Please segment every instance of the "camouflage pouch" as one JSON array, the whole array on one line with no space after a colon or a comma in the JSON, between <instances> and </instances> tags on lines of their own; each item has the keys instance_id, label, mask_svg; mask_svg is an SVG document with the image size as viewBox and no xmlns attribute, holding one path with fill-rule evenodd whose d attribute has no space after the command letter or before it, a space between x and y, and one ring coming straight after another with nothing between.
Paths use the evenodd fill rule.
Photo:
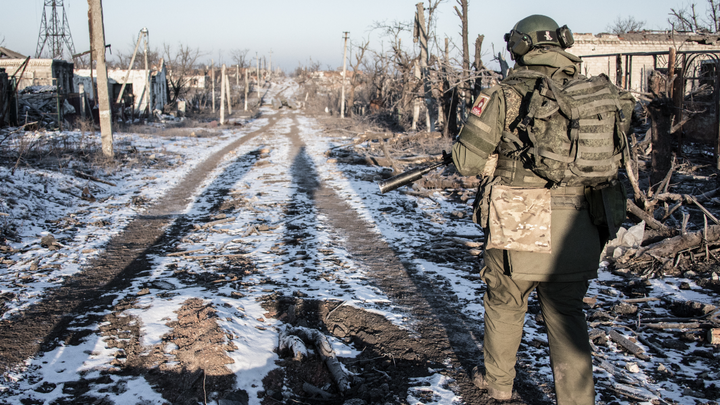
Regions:
<instances>
[{"instance_id":1,"label":"camouflage pouch","mask_svg":"<svg viewBox=\"0 0 720 405\"><path fill-rule=\"evenodd\" d=\"M485 248L542 253L551 253L551 193L549 189L537 188L522 188L494 185L491 192L489 211L489 239Z\"/></svg>"},{"instance_id":2,"label":"camouflage pouch","mask_svg":"<svg viewBox=\"0 0 720 405\"><path fill-rule=\"evenodd\" d=\"M589 213L593 222L596 226L608 228L610 239L614 238L619 228L626 218L627 202L627 194L623 184L617 180L594 187L585 187L585 196L588 203L588 207Z\"/></svg>"}]
</instances>

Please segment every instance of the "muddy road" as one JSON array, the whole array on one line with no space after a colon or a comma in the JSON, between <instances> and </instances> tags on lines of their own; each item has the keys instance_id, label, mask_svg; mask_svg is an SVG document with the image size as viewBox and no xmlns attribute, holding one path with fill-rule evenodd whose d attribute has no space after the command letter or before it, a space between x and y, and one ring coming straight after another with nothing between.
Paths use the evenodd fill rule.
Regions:
<instances>
[{"instance_id":1,"label":"muddy road","mask_svg":"<svg viewBox=\"0 0 720 405\"><path fill-rule=\"evenodd\" d=\"M0 361L7 383L0 400L9 403L95 404L156 403L185 404L210 403L340 403L493 403L470 383L467 372L481 360L482 326L478 319L464 315L469 297L458 297L449 286L450 282L414 259L448 261L428 254L416 243L436 237L438 219L427 217L408 200L409 207L387 207L379 212L390 219L398 208L419 215L407 235L382 236L377 220L362 204L379 173L357 172L334 165L323 155L330 145L319 124L296 110L267 110L245 131L239 131L225 147L208 158L108 243L105 251L82 270L18 316L3 321L0 330ZM277 333L290 325L322 331L330 340L351 381L348 387L339 387L314 349L301 362L277 350ZM462 257L454 283L468 283L477 306L483 288L476 276L477 265L463 247L448 248L445 255ZM534 382L519 383L516 403L551 403ZM367 189L337 186L343 178L363 178ZM471 238L479 234L465 217L460 237ZM443 204L434 204L442 223L450 217ZM533 380L519 370L522 379Z\"/></svg>"}]
</instances>

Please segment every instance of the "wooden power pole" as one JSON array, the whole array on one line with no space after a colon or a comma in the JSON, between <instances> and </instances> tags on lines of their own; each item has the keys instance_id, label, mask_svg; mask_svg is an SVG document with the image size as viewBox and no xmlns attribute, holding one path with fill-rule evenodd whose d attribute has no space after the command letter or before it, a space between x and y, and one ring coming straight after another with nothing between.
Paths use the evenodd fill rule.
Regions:
<instances>
[{"instance_id":1,"label":"wooden power pole","mask_svg":"<svg viewBox=\"0 0 720 405\"><path fill-rule=\"evenodd\" d=\"M225 92L226 86L226 67L223 63L221 69L221 74L220 109L220 124L224 126L225 112L225 96L226 90Z\"/></svg>"},{"instance_id":2,"label":"wooden power pole","mask_svg":"<svg viewBox=\"0 0 720 405\"><path fill-rule=\"evenodd\" d=\"M98 103L103 155L109 158L114 157L110 101L107 70L105 58L105 48L104 28L102 6L102 0L88 0L89 11L88 16L90 23L90 41L92 45L92 55L97 63L96 69L97 73Z\"/></svg>"},{"instance_id":3,"label":"wooden power pole","mask_svg":"<svg viewBox=\"0 0 720 405\"><path fill-rule=\"evenodd\" d=\"M347 44L348 36L349 32L344 32L344 44L343 61L342 82L341 97L341 101L340 112L341 118L345 118L345 83L346 73L347 51Z\"/></svg>"},{"instance_id":4,"label":"wooden power pole","mask_svg":"<svg viewBox=\"0 0 720 405\"><path fill-rule=\"evenodd\" d=\"M211 89L212 110L213 115L215 112L215 78L214 65L214 61L215 60L211 59L211 85L212 91Z\"/></svg>"},{"instance_id":5,"label":"wooden power pole","mask_svg":"<svg viewBox=\"0 0 720 405\"><path fill-rule=\"evenodd\" d=\"M248 111L248 103L247 98L248 100L249 87L248 89L249 84L248 75L249 67L247 67L243 69L245 69L244 82L244 111Z\"/></svg>"}]
</instances>

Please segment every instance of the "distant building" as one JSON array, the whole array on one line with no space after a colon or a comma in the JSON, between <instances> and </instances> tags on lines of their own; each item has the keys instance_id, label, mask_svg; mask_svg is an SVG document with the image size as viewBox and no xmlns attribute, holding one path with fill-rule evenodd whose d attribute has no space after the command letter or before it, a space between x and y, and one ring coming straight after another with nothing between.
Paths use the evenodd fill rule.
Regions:
<instances>
[{"instance_id":1,"label":"distant building","mask_svg":"<svg viewBox=\"0 0 720 405\"><path fill-rule=\"evenodd\" d=\"M132 95L132 97L123 97L123 99L132 101L135 111L142 112L146 110L148 103L148 90L152 105L152 110L158 110L162 111L168 101L167 68L162 58L159 67L154 67L149 71L150 81L149 85L144 69L131 69L129 77L127 69L108 69L109 93L112 97L112 103L116 102L121 89L127 75L128 78L126 87L124 91L126 95ZM90 90L91 78L89 69L79 69L75 71L74 82L74 90L79 93L80 84L82 84L89 99L93 100L94 95ZM97 73L93 71L93 81L96 82L97 78Z\"/></svg>"},{"instance_id":2,"label":"distant building","mask_svg":"<svg viewBox=\"0 0 720 405\"><path fill-rule=\"evenodd\" d=\"M16 75L16 79L20 79L17 85L17 90L20 91L29 86L57 86L59 94L67 94L73 92L73 85L72 81L74 64L63 60L51 59L39 59L13 58L0 58L0 68L5 68L7 74L10 76ZM27 59L27 64L23 65L26 61Z\"/></svg>"},{"instance_id":3,"label":"distant building","mask_svg":"<svg viewBox=\"0 0 720 405\"><path fill-rule=\"evenodd\" d=\"M28 57L26 56L21 54L3 47L0 47L0 59L25 59Z\"/></svg>"},{"instance_id":4,"label":"distant building","mask_svg":"<svg viewBox=\"0 0 720 405\"><path fill-rule=\"evenodd\" d=\"M582 73L589 76L604 74L608 75L613 83L637 91L648 92L648 78L652 70L659 69L667 69L667 57L670 47L675 47L678 52L688 52L707 53L720 52L720 36L716 34L706 34L646 31L618 35L604 33L595 35L578 33L574 34L575 44L568 51L583 58ZM700 55L696 59L698 63L709 57Z\"/></svg>"}]
</instances>

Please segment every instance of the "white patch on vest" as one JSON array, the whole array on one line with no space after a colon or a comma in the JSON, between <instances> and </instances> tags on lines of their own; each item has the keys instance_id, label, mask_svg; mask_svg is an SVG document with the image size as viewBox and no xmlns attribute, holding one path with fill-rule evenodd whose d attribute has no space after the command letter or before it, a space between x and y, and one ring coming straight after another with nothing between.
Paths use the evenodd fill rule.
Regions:
<instances>
[{"instance_id":1,"label":"white patch on vest","mask_svg":"<svg viewBox=\"0 0 720 405\"><path fill-rule=\"evenodd\" d=\"M546 31L545 34L545 39L549 41L551 41L553 39L549 31Z\"/></svg>"},{"instance_id":2,"label":"white patch on vest","mask_svg":"<svg viewBox=\"0 0 720 405\"><path fill-rule=\"evenodd\" d=\"M490 99L490 96L484 94L480 94L478 99L471 111L471 113L477 116L477 117L481 117L481 116L484 111L486 106Z\"/></svg>"}]
</instances>

